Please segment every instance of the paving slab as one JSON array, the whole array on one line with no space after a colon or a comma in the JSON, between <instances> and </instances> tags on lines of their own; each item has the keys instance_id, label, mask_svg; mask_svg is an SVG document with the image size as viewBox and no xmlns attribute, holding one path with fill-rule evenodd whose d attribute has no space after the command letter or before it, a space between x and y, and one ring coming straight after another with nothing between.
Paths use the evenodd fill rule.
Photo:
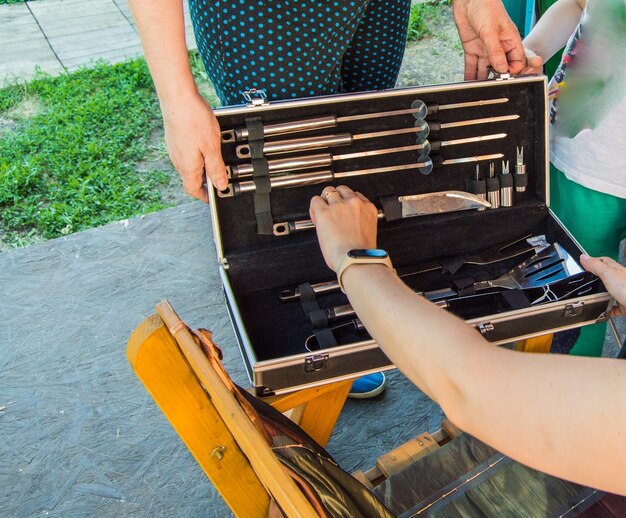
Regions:
<instances>
[{"instance_id":1,"label":"paving slab","mask_svg":"<svg viewBox=\"0 0 626 518\"><path fill-rule=\"evenodd\" d=\"M39 516L80 517L231 516L226 506L127 364L125 353L126 340L137 324L152 312L155 304L166 297L190 326L211 328L217 343L223 348L226 367L238 384L249 385L223 301L207 206L195 201L185 205L0 254L0 421L0 516L22 517ZM375 457L424 431L438 429L442 412L398 372L391 372L388 389L380 397L369 401L348 401L327 448L347 470L372 467Z\"/></svg>"},{"instance_id":2,"label":"paving slab","mask_svg":"<svg viewBox=\"0 0 626 518\"><path fill-rule=\"evenodd\" d=\"M35 75L37 67L44 72L55 74L63 72L64 68L54 53L26 4L0 4L0 86L11 82L29 80Z\"/></svg>"},{"instance_id":3,"label":"paving slab","mask_svg":"<svg viewBox=\"0 0 626 518\"><path fill-rule=\"evenodd\" d=\"M30 2L29 6L58 58L69 70L86 65L90 65L99 59L109 61L110 54L112 63L118 58L121 51L126 51L128 58L136 57L142 52L139 37L135 29L112 0L92 0L85 2L74 0L47 0Z\"/></svg>"}]
</instances>

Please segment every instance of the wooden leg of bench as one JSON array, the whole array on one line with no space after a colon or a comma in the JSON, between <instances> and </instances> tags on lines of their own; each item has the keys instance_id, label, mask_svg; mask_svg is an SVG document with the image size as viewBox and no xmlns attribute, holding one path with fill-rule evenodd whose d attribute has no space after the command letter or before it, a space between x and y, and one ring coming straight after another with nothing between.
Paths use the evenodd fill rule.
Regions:
<instances>
[{"instance_id":1,"label":"wooden leg of bench","mask_svg":"<svg viewBox=\"0 0 626 518\"><path fill-rule=\"evenodd\" d=\"M134 370L179 435L236 516L266 516L269 508L269 496L210 399L201 386L174 339L159 316L153 315L141 323L131 336L127 350L127 356Z\"/></svg>"},{"instance_id":2,"label":"wooden leg of bench","mask_svg":"<svg viewBox=\"0 0 626 518\"><path fill-rule=\"evenodd\" d=\"M347 398L352 382L352 380L333 383L280 396L275 396L263 399L282 413L295 408L291 415L292 419L320 445L325 446L328 441Z\"/></svg>"},{"instance_id":3,"label":"wooden leg of bench","mask_svg":"<svg viewBox=\"0 0 626 518\"><path fill-rule=\"evenodd\" d=\"M553 336L552 334L548 334L528 339L518 342L516 350L525 352L538 353L548 353L550 352Z\"/></svg>"}]
</instances>

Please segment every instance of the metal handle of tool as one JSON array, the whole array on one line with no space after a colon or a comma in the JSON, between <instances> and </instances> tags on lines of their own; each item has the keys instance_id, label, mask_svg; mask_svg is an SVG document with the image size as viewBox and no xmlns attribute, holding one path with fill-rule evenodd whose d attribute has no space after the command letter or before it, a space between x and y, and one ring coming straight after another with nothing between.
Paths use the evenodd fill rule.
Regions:
<instances>
[{"instance_id":1,"label":"metal handle of tool","mask_svg":"<svg viewBox=\"0 0 626 518\"><path fill-rule=\"evenodd\" d=\"M332 171L327 170L318 172L302 173L296 175L274 176L270 177L270 185L272 189L277 188L284 188L297 187L316 184L333 181L334 175ZM226 189L221 191L217 191L218 197L223 198L227 198L240 195L240 194L253 192L257 189L254 181L243 181L236 183L230 183Z\"/></svg>"},{"instance_id":2,"label":"metal handle of tool","mask_svg":"<svg viewBox=\"0 0 626 518\"><path fill-rule=\"evenodd\" d=\"M298 232L314 229L316 224L310 219L305 219L303 220L297 220L286 222L282 222L274 224L273 229L273 234L276 236L280 236L289 235ZM383 210L378 210L378 219L381 220L385 217Z\"/></svg>"},{"instance_id":3,"label":"metal handle of tool","mask_svg":"<svg viewBox=\"0 0 626 518\"><path fill-rule=\"evenodd\" d=\"M328 115L295 121L291 121L279 123L263 125L263 135L268 136L286 134L336 127L338 123L336 115ZM224 143L247 140L249 135L247 127L241 127L236 129L223 131L221 133L221 141Z\"/></svg>"},{"instance_id":4,"label":"metal handle of tool","mask_svg":"<svg viewBox=\"0 0 626 518\"><path fill-rule=\"evenodd\" d=\"M356 314L354 310L350 304L346 304L344 305L340 305L325 309L325 315L329 322L331 323L343 318L355 316ZM437 292L415 292L419 295L434 303L437 306L444 309L448 307L448 304L446 300L431 299L430 296ZM457 296L454 291L452 296ZM439 299L443 299L443 297L439 297Z\"/></svg>"},{"instance_id":5,"label":"metal handle of tool","mask_svg":"<svg viewBox=\"0 0 626 518\"><path fill-rule=\"evenodd\" d=\"M348 133L342 133L344 134L326 135L296 139L276 141L268 141L264 143L263 153L267 155L291 152L344 146L352 144L354 141L352 134ZM238 158L251 158L251 151L248 145L244 144L236 147L236 154Z\"/></svg>"},{"instance_id":6,"label":"metal handle of tool","mask_svg":"<svg viewBox=\"0 0 626 518\"><path fill-rule=\"evenodd\" d=\"M333 161L332 155L328 153L273 160L267 162L269 173L282 173L291 171L295 171L303 169L310 169L318 167L329 167ZM231 179L236 179L250 177L253 175L253 164L241 164L227 167L227 177Z\"/></svg>"},{"instance_id":7,"label":"metal handle of tool","mask_svg":"<svg viewBox=\"0 0 626 518\"><path fill-rule=\"evenodd\" d=\"M423 174L429 174L433 169L432 161L429 159L424 161L396 166L387 166L383 167L339 172L335 173L329 170L316 172L295 174L279 176L270 176L270 184L272 188L286 188L297 187L316 184L341 179L366 175L405 171L416 169ZM242 181L230 183L226 189L217 193L219 198L227 198L239 195L243 193L252 192L256 191L256 185L254 181Z\"/></svg>"}]
</instances>

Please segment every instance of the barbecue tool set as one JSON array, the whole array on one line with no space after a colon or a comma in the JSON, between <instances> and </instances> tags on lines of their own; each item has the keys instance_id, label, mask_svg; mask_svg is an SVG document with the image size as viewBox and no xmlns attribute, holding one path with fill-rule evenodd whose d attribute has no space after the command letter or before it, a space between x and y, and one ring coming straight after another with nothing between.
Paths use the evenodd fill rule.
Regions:
<instances>
[{"instance_id":1,"label":"barbecue tool set","mask_svg":"<svg viewBox=\"0 0 626 518\"><path fill-rule=\"evenodd\" d=\"M390 362L355 315L331 270L325 265L308 211L310 202L328 184L344 184L368 198L378 209L378 246L387 251L398 274L411 289L472 325L495 345L600 321L607 318L610 298L596 276L580 270L577 257L583 251L549 209L546 89L544 77L528 77L350 94L268 103L259 92L250 92L247 105L215 109L222 132L222 152L230 183L223 193L210 189L209 196L214 241L228 310L248 373L258 395L279 393L392 367Z\"/></svg>"}]
</instances>

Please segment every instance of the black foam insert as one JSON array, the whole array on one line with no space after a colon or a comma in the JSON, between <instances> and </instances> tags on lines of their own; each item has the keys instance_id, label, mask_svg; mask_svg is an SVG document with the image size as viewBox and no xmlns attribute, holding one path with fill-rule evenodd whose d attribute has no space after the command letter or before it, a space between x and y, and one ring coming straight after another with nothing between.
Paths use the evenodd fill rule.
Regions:
<instances>
[{"instance_id":1,"label":"black foam insert","mask_svg":"<svg viewBox=\"0 0 626 518\"><path fill-rule=\"evenodd\" d=\"M482 211L468 211L417 217L379 223L379 246L388 251L396 268L404 269L441 258L468 255L523 236L545 234L549 242L558 242L576 257L580 252L569 236L553 219L546 203L546 164L545 79L536 77L509 81L490 81L319 98L311 100L277 102L262 108L229 108L216 111L222 130L244 127L246 117L257 116L266 124L330 114L338 116L406 109L417 99L441 105L497 98L509 98L506 103L453 110L443 110L425 119L448 122L513 114L520 115L518 120L444 129L428 136L432 140L447 140L505 132L507 138L471 144L443 147L440 155L446 159L502 152L511 172L515 170L516 147L523 147L528 180L526 193L513 192L514 207ZM285 287L293 288L301 283L329 280L335 276L325 264L313 230L280 237L257 234L251 193L229 198L215 198L220 240L229 265L228 278L253 348L259 361L306 353L305 342L314 332L299 302L284 303L279 301L278 292ZM467 181L474 176L475 163L436 166L429 176L416 171L396 172L347 178L333 184L345 184L362 193L380 207L379 198L449 190L466 190ZM407 282L414 290L428 290L449 287L456 278L467 277L480 280L498 277L520 262L520 257L494 265L477 267L466 265L453 275L433 272L413 277ZM326 184L274 190L270 193L274 222L308 218L309 199L319 194ZM356 134L413 126L416 118L410 114L344 123L334 128L267 138L273 140L350 132ZM414 151L349 160L336 160L332 168L336 173L417 162L420 152ZM334 155L415 144L414 134L398 134L390 137L360 140L349 146L297 153L293 156L330 152ZM227 164L232 165L250 162L236 157L235 146L246 142L223 143L222 153ZM318 297L322 309L348 303L345 295L337 292ZM340 344L364 340L349 325L336 332ZM480 169L486 177L489 163L483 162ZM487 306L484 310L486 315L498 308ZM284 158L288 155L271 155L267 159ZM496 174L502 169L499 159L496 163Z\"/></svg>"}]
</instances>

